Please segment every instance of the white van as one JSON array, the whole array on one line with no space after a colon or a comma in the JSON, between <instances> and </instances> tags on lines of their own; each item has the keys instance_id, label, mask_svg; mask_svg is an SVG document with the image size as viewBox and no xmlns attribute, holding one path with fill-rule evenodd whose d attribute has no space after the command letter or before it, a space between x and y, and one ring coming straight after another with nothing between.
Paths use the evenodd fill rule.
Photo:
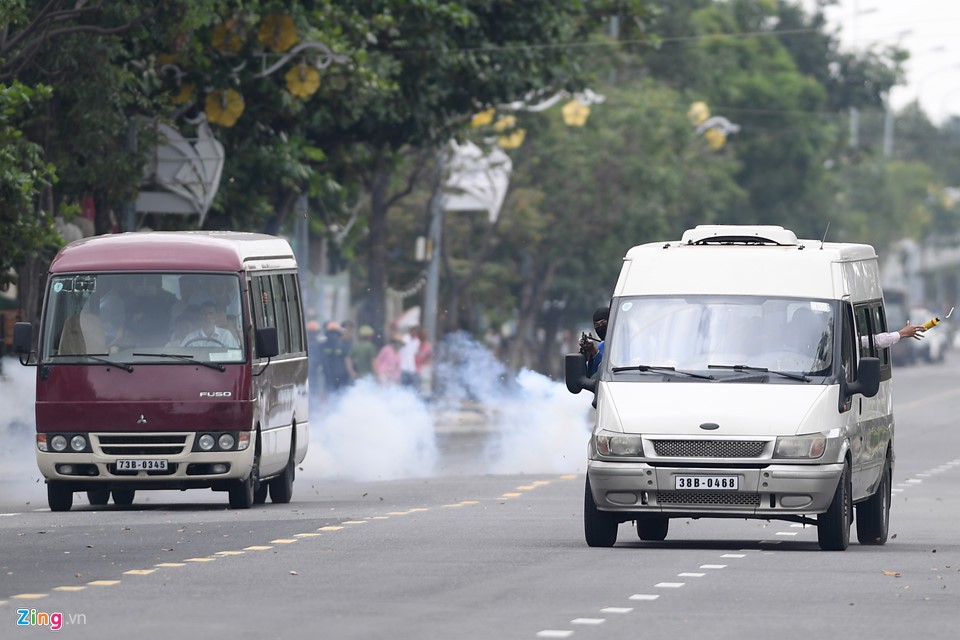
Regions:
<instances>
[{"instance_id":1,"label":"white van","mask_svg":"<svg viewBox=\"0 0 960 640\"><path fill-rule=\"evenodd\" d=\"M855 509L859 543L879 546L887 540L894 450L890 348L878 349L872 336L887 330L876 254L872 246L798 239L793 232L778 226L699 226L684 233L680 241L644 244L628 250L612 299L602 365L594 378L585 377L583 356L566 356L566 385L573 394L585 389L595 392L595 424L588 450L584 521L585 537L589 546L613 546L621 522L635 521L640 540L665 540L671 518L744 518L777 519L817 525L820 548L827 550L847 549Z\"/></svg>"}]
</instances>

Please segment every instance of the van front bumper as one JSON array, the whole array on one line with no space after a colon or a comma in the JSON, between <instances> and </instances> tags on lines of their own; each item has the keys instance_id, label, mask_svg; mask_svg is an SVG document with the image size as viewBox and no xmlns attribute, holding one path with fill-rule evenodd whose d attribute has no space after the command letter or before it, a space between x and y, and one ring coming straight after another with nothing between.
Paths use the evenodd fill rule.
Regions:
<instances>
[{"instance_id":1,"label":"van front bumper","mask_svg":"<svg viewBox=\"0 0 960 640\"><path fill-rule=\"evenodd\" d=\"M587 472L595 504L600 510L612 512L687 515L698 517L750 516L775 518L786 515L813 515L825 512L830 505L844 467L843 463L815 465L773 464L760 468L686 468L678 466L654 466L640 462L613 462L590 460ZM677 476L726 477L737 476L738 490L676 489Z\"/></svg>"}]
</instances>

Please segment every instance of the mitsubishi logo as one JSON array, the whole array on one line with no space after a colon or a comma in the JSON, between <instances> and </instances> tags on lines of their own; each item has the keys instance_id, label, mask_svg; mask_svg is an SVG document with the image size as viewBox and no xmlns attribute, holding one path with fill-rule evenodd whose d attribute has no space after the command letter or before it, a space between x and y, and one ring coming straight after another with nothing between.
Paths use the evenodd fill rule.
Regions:
<instances>
[{"instance_id":1,"label":"mitsubishi logo","mask_svg":"<svg viewBox=\"0 0 960 640\"><path fill-rule=\"evenodd\" d=\"M137 424L146 424L147 422L146 418L145 417L142 413L137 421Z\"/></svg>"}]
</instances>

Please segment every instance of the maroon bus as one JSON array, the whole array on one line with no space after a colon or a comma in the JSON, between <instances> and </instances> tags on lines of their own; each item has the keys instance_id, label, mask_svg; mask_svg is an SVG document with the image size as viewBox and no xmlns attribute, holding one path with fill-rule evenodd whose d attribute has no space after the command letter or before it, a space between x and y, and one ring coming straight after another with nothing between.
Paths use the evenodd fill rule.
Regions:
<instances>
[{"instance_id":1,"label":"maroon bus","mask_svg":"<svg viewBox=\"0 0 960 640\"><path fill-rule=\"evenodd\" d=\"M269 498L276 503L290 502L296 466L304 459L308 444L308 366L302 306L295 256L286 240L267 235L232 232L147 232L91 237L69 244L51 261L36 348L33 352L33 327L28 323L15 324L14 347L24 365L36 366L36 457L46 482L49 506L55 512L72 508L74 491L86 491L91 505L132 504L136 490L208 488L228 492L232 508L248 508Z\"/></svg>"}]
</instances>

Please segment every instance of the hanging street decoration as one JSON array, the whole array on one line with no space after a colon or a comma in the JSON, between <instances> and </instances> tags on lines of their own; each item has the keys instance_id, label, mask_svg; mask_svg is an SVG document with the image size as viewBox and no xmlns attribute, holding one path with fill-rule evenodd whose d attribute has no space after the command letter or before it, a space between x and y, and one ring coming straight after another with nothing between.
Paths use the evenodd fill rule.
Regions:
<instances>
[{"instance_id":1,"label":"hanging street decoration","mask_svg":"<svg viewBox=\"0 0 960 640\"><path fill-rule=\"evenodd\" d=\"M321 81L319 72L314 68L305 64L301 64L291 68L285 75L286 85L290 92L296 97L301 99L305 99L312 95L318 90Z\"/></svg>"},{"instance_id":2,"label":"hanging street decoration","mask_svg":"<svg viewBox=\"0 0 960 640\"><path fill-rule=\"evenodd\" d=\"M232 127L243 112L245 107L244 99L240 93L233 89L220 90L211 91L206 97L205 108L206 115L209 122L228 127Z\"/></svg>"}]
</instances>

